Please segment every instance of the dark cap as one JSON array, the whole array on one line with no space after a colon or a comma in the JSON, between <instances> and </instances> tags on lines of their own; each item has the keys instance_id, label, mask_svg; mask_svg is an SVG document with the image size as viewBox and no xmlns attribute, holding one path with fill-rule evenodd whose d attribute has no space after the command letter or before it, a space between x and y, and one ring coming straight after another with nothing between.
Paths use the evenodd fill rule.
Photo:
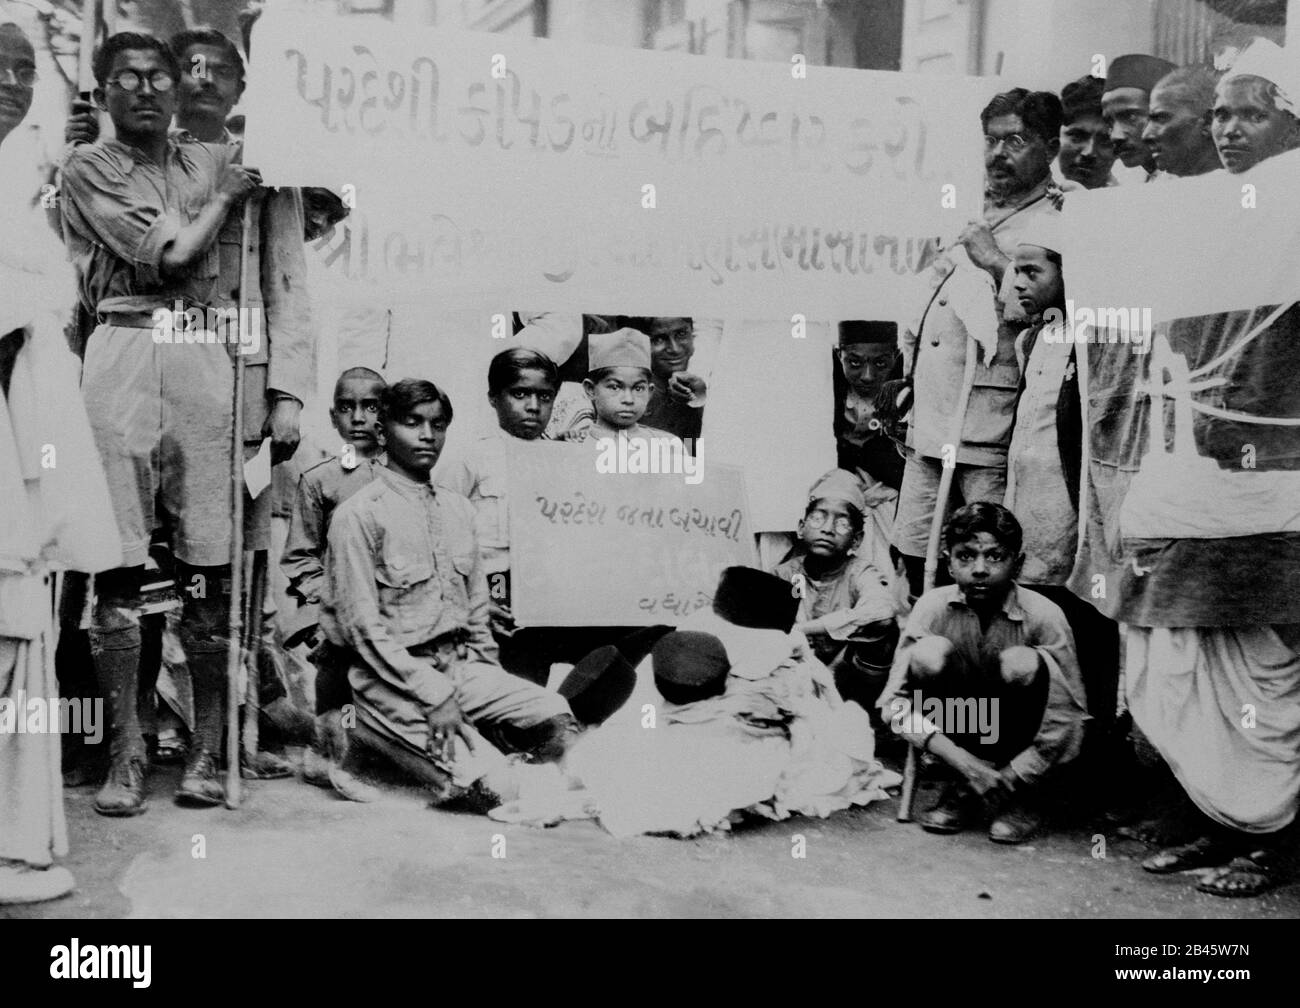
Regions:
<instances>
[{"instance_id":1,"label":"dark cap","mask_svg":"<svg viewBox=\"0 0 1300 1008\"><path fill-rule=\"evenodd\" d=\"M724 691L730 664L724 645L717 637L711 634L691 631L674 631L661 638L652 649L652 664L656 686L664 698L673 704L685 704L721 695Z\"/></svg>"},{"instance_id":2,"label":"dark cap","mask_svg":"<svg viewBox=\"0 0 1300 1008\"><path fill-rule=\"evenodd\" d=\"M1154 56L1143 54L1128 54L1114 58L1111 62L1105 84L1105 91L1126 87L1138 88L1149 93L1160 79L1177 68L1175 64Z\"/></svg>"},{"instance_id":3,"label":"dark cap","mask_svg":"<svg viewBox=\"0 0 1300 1008\"><path fill-rule=\"evenodd\" d=\"M886 321L846 320L838 323L838 345L877 343L885 343L896 344L898 336L898 327L896 322Z\"/></svg>"},{"instance_id":4,"label":"dark cap","mask_svg":"<svg viewBox=\"0 0 1300 1008\"><path fill-rule=\"evenodd\" d=\"M568 701L575 718L584 725L600 724L621 708L633 691L636 678L635 670L616 647L611 645L596 649L581 659L566 677L557 692Z\"/></svg>"},{"instance_id":5,"label":"dark cap","mask_svg":"<svg viewBox=\"0 0 1300 1008\"><path fill-rule=\"evenodd\" d=\"M775 575L753 568L736 566L725 569L720 578L712 608L719 617L737 626L759 629L775 629L788 634L793 627L797 616L799 600L793 593L790 583Z\"/></svg>"}]
</instances>

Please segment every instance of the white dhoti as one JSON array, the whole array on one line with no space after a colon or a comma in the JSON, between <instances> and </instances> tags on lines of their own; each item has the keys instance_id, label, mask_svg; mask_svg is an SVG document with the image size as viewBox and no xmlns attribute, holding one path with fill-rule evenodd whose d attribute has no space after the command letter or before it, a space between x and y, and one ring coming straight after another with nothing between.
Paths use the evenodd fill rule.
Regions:
<instances>
[{"instance_id":1,"label":"white dhoti","mask_svg":"<svg viewBox=\"0 0 1300 1008\"><path fill-rule=\"evenodd\" d=\"M1270 833L1288 826L1295 817L1300 796L1300 657L1268 626L1229 628L1145 628L1128 626L1127 631L1126 689L1129 708L1139 726L1163 756L1192 800L1208 816L1227 827L1250 833Z\"/></svg>"}]
</instances>

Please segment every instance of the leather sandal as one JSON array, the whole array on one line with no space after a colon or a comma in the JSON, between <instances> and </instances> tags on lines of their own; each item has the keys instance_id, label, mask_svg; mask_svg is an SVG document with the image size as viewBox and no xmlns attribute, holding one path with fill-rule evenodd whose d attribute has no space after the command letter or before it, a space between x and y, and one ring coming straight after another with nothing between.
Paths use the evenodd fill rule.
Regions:
<instances>
[{"instance_id":1,"label":"leather sandal","mask_svg":"<svg viewBox=\"0 0 1300 1008\"><path fill-rule=\"evenodd\" d=\"M1245 898L1258 896L1281 884L1283 874L1279 857L1275 851L1268 849L1261 849L1234 858L1220 871L1200 882L1196 887L1198 891L1217 896L1231 898Z\"/></svg>"},{"instance_id":2,"label":"leather sandal","mask_svg":"<svg viewBox=\"0 0 1300 1008\"><path fill-rule=\"evenodd\" d=\"M1202 836L1186 844L1162 849L1141 863L1142 869L1152 874L1171 874L1199 868L1222 866L1236 853L1237 847L1224 839L1211 836Z\"/></svg>"}]
</instances>

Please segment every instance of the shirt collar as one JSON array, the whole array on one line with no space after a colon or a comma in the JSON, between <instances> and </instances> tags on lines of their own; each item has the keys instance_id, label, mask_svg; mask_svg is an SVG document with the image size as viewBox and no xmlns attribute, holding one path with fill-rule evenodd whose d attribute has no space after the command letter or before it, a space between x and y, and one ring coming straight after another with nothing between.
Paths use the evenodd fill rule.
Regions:
<instances>
[{"instance_id":1,"label":"shirt collar","mask_svg":"<svg viewBox=\"0 0 1300 1008\"><path fill-rule=\"evenodd\" d=\"M339 464L344 472L351 472L363 466L382 467L386 464L386 454L382 452L370 458L357 453L345 454L339 454Z\"/></svg>"},{"instance_id":2,"label":"shirt collar","mask_svg":"<svg viewBox=\"0 0 1300 1008\"><path fill-rule=\"evenodd\" d=\"M125 171L129 173L137 162L154 163L142 150L126 144L114 137L110 137L100 141L102 147L113 154L123 165ZM176 155L179 142L175 134L169 133L167 140L166 156L170 157Z\"/></svg>"},{"instance_id":3,"label":"shirt collar","mask_svg":"<svg viewBox=\"0 0 1300 1008\"><path fill-rule=\"evenodd\" d=\"M379 470L380 478L386 481L388 485L405 497L416 500L436 496L432 483L426 480L418 482L391 468L385 464Z\"/></svg>"},{"instance_id":4,"label":"shirt collar","mask_svg":"<svg viewBox=\"0 0 1300 1008\"><path fill-rule=\"evenodd\" d=\"M174 127L169 133L170 137L179 142L185 142L204 143L188 130L180 127ZM223 127L221 140L209 143L214 145L223 144L229 146L239 146L240 140Z\"/></svg>"},{"instance_id":5,"label":"shirt collar","mask_svg":"<svg viewBox=\"0 0 1300 1008\"><path fill-rule=\"evenodd\" d=\"M1014 584L1008 593L1001 608L1001 612L1007 619L1017 622L1023 622L1026 618L1026 613L1020 603L1018 595L1018 585ZM948 605L962 608L973 609L965 599L964 594L957 585L951 586L953 594Z\"/></svg>"}]
</instances>

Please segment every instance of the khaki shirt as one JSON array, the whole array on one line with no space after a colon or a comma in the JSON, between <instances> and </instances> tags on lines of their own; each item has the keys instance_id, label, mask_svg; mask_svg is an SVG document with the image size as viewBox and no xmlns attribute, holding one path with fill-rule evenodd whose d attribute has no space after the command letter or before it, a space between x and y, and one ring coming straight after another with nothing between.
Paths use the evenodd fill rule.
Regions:
<instances>
[{"instance_id":1,"label":"khaki shirt","mask_svg":"<svg viewBox=\"0 0 1300 1008\"><path fill-rule=\"evenodd\" d=\"M354 494L375 481L383 465L382 460L358 457L354 466L345 467L340 456L324 460L303 472L299 481L291 515L286 543L281 562L281 570L289 581L291 592L307 603L319 601L325 582L324 559L327 533L335 509Z\"/></svg>"},{"instance_id":2,"label":"khaki shirt","mask_svg":"<svg viewBox=\"0 0 1300 1008\"><path fill-rule=\"evenodd\" d=\"M84 309L93 316L99 311L150 311L161 306L172 310L174 300L205 305L210 302L220 266L216 243L178 275L163 277L161 270L162 253L181 228L193 222L214 197L217 180L232 155L226 146L181 141L171 136L162 165L153 162L143 152L111 138L77 147L70 153L62 173L60 204L68 253L77 270L79 296Z\"/></svg>"},{"instance_id":3,"label":"khaki shirt","mask_svg":"<svg viewBox=\"0 0 1300 1008\"><path fill-rule=\"evenodd\" d=\"M1074 758L1080 750L1086 713L1085 696L1071 631L1061 609L1041 595L1012 586L1001 611L995 614L987 632L982 631L978 614L966 602L958 585L950 585L927 592L916 602L896 651L893 667L878 704L886 719L902 718L902 723L915 723L906 713L912 709L907 683L911 650L920 637L937 636L947 639L966 663L975 668L995 666L1002 651L1013 646L1031 646L1044 659L1049 675L1048 697L1042 721L1032 744L1010 760L1010 767L1026 784L1038 781L1052 767ZM921 745L932 731L904 730L903 735L914 744Z\"/></svg>"},{"instance_id":4,"label":"khaki shirt","mask_svg":"<svg viewBox=\"0 0 1300 1008\"><path fill-rule=\"evenodd\" d=\"M488 587L474 535L474 507L466 498L410 479L385 467L379 471L379 478L339 506L329 527L326 560L327 582L322 601L322 628L330 641L353 648L367 670L426 708L441 705L453 692L452 681L426 658L412 656L407 650L455 631L466 634L471 660L497 663L497 649L488 626Z\"/></svg>"},{"instance_id":5,"label":"khaki shirt","mask_svg":"<svg viewBox=\"0 0 1300 1008\"><path fill-rule=\"evenodd\" d=\"M945 289L954 273L936 276L931 299L917 333L905 332L901 343L908 368L915 356L914 399L906 445L924 458L942 458L944 445L949 443L964 377L967 352L976 352L964 323L951 305ZM956 463L983 466L1005 466L1021 372L1015 355L1015 340L1021 326L1008 325L1002 318L1002 305L991 295L987 309L997 317L998 335L996 352L988 359L982 353L977 362L956 458ZM1049 199L1042 199L1009 217L993 232L999 248L1005 255L1013 256L1021 233L1037 213L1057 213ZM1006 214L1006 209L994 209L987 216L994 220Z\"/></svg>"}]
</instances>

